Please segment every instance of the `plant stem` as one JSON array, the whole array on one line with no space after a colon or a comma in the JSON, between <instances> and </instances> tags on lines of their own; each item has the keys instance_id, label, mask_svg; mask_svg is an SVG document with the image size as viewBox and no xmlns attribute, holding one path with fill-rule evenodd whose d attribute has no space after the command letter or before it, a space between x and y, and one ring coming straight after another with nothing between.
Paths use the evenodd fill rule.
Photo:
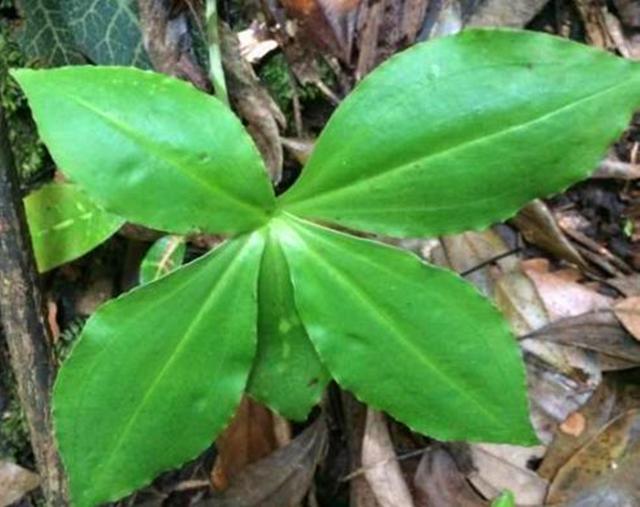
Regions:
<instances>
[{"instance_id":1,"label":"plant stem","mask_svg":"<svg viewBox=\"0 0 640 507\"><path fill-rule=\"evenodd\" d=\"M42 299L38 286L38 280L12 153L3 112L0 107L0 321L9 350L11 366L16 380L18 395L28 423L31 443L42 482L42 488L48 505L57 507L67 505L63 472L56 449L53 435L49 400L54 372L48 329L44 322Z\"/></svg>"},{"instance_id":2,"label":"plant stem","mask_svg":"<svg viewBox=\"0 0 640 507\"><path fill-rule=\"evenodd\" d=\"M228 106L229 102L222 63L219 28L218 25L217 0L206 0L206 13L205 11L206 20L209 56L209 73L211 81L213 84L216 97Z\"/></svg>"}]
</instances>

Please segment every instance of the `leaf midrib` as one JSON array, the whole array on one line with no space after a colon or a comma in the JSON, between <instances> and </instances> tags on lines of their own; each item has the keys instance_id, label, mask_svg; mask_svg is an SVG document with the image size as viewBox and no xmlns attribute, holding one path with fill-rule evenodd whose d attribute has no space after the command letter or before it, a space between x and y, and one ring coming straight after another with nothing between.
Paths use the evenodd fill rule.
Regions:
<instances>
[{"instance_id":1,"label":"leaf midrib","mask_svg":"<svg viewBox=\"0 0 640 507\"><path fill-rule=\"evenodd\" d=\"M236 254L220 278L218 278L212 290L174 348L171 355L162 367L144 394L141 401L126 423L114 444L111 451L101 467L93 482L99 485L101 479L109 472L109 468L125 442L136 421L161 381L191 339L192 333L197 327L205 314L207 314L210 308L217 300L220 293L227 288L232 277L244 264L242 260L245 252L253 245L249 239ZM180 287L188 285L188 281Z\"/></svg>"},{"instance_id":2,"label":"leaf midrib","mask_svg":"<svg viewBox=\"0 0 640 507\"><path fill-rule=\"evenodd\" d=\"M383 263L379 264L374 263L368 256L359 252L351 252L351 254L360 259L360 262L385 272L389 276L412 286L419 290L424 288L424 283L418 283L415 279L407 279ZM465 282L456 272L421 261L419 258L415 258L415 263L424 264L424 267L431 270L435 273L448 273L450 276L459 278L459 283L463 286L468 286L469 292L475 297L485 299L472 285ZM371 243L377 247L396 252L403 252L396 247L379 243L365 238L358 239L364 242ZM335 248L330 241L323 236L319 235L312 236L329 246ZM502 361L496 361L497 368L499 368L503 378L507 377ZM447 294L439 293L436 295L442 300L447 300ZM309 223L308 227L320 227L314 224ZM294 217L294 219L303 223L301 219ZM513 337L514 345L516 344L515 336ZM487 343L487 348L492 346ZM508 335L513 336L509 331Z\"/></svg>"},{"instance_id":3,"label":"leaf midrib","mask_svg":"<svg viewBox=\"0 0 640 507\"><path fill-rule=\"evenodd\" d=\"M405 173L424 168L424 164L432 160L440 158L477 144L481 144L543 122L555 116L563 113L601 96L640 80L640 78L623 81L589 94L577 100L548 112L542 115L518 124L512 125L505 129L479 136L440 151L417 157L401 165L391 167L378 173L371 174L346 184L324 190L296 199L295 193L289 201L286 192L282 198L283 204L287 204L292 211L297 206L303 207L311 205L315 201L322 201L333 195L342 193L346 191L356 189L362 185L391 177L396 177Z\"/></svg>"},{"instance_id":4,"label":"leaf midrib","mask_svg":"<svg viewBox=\"0 0 640 507\"><path fill-rule=\"evenodd\" d=\"M297 233L296 234L305 245L309 254L335 274L339 282L366 305L378 310L371 313L375 320L383 324L413 356L419 358L421 363L434 373L462 397L468 400L490 419L502 428L504 422L486 408L482 402L469 395L468 389L442 370L410 342L406 340L399 326L393 317L387 311L368 295L352 277L324 259L316 250ZM296 224L292 226L297 229L301 227Z\"/></svg>"},{"instance_id":5,"label":"leaf midrib","mask_svg":"<svg viewBox=\"0 0 640 507\"><path fill-rule=\"evenodd\" d=\"M135 142L140 147L145 151L159 158L178 171L179 175L186 177L194 182L199 186L238 207L248 210L254 215L258 217L263 223L267 214L265 210L236 197L232 194L225 191L225 189L213 184L213 182L199 177L196 173L185 170L180 161L175 158L170 151L165 149L162 145L151 140L140 134L121 121L82 98L67 94L67 98L90 111Z\"/></svg>"}]
</instances>

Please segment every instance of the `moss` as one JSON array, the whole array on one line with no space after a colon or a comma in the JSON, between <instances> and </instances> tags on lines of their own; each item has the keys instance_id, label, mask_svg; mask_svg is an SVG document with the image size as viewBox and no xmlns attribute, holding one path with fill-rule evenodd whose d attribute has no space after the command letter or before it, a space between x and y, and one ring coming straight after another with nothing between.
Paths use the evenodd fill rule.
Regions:
<instances>
[{"instance_id":1,"label":"moss","mask_svg":"<svg viewBox=\"0 0 640 507\"><path fill-rule=\"evenodd\" d=\"M293 103L294 91L290 79L287 61L282 53L277 53L264 61L258 71L259 77L281 109L287 118L288 121L292 119L293 111ZM299 99L303 107L305 103L324 99L324 97L318 88L312 84L308 84L298 86ZM329 66L320 61L319 62L322 80L329 86L333 86L335 80L334 76Z\"/></svg>"},{"instance_id":2,"label":"moss","mask_svg":"<svg viewBox=\"0 0 640 507\"><path fill-rule=\"evenodd\" d=\"M13 378L9 372L8 368L1 368L0 373L0 459L8 459L32 468L34 465L26 421L19 403ZM0 351L0 363L7 364L6 351Z\"/></svg>"},{"instance_id":3,"label":"moss","mask_svg":"<svg viewBox=\"0 0 640 507\"><path fill-rule=\"evenodd\" d=\"M10 26L6 23L0 23L0 103L5 113L9 129L9 138L12 145L19 173L24 183L34 180L46 170L46 151L38 136L24 96L16 83L9 75L9 69L24 66L26 62L22 54L15 43L11 41L9 34Z\"/></svg>"}]
</instances>

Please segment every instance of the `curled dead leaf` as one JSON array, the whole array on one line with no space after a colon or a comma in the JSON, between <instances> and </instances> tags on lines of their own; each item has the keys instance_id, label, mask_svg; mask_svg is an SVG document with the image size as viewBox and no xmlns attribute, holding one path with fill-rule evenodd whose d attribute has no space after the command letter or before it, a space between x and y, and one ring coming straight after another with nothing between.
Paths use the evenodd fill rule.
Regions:
<instances>
[{"instance_id":1,"label":"curled dead leaf","mask_svg":"<svg viewBox=\"0 0 640 507\"><path fill-rule=\"evenodd\" d=\"M280 128L286 127L286 118L274 100L262 86L252 67L242 56L238 36L226 24L221 23L221 48L223 56L223 65L231 101L236 111L247 123L247 129L257 146L264 160L273 183L279 182L282 175L283 151L280 139Z\"/></svg>"},{"instance_id":2,"label":"curled dead leaf","mask_svg":"<svg viewBox=\"0 0 640 507\"><path fill-rule=\"evenodd\" d=\"M475 492L456 465L454 460L444 447L434 446L424 452L414 477L414 486L416 493L416 507L484 507L489 504Z\"/></svg>"},{"instance_id":3,"label":"curled dead leaf","mask_svg":"<svg viewBox=\"0 0 640 507\"><path fill-rule=\"evenodd\" d=\"M547 500L550 504L571 501L574 506L593 496L599 499L607 498L615 500L615 504L609 501L597 505L633 505L629 500L640 497L640 479L637 473L637 468L640 464L640 410L634 409L625 412L608 423L601 431L570 458L558 471L549 489Z\"/></svg>"},{"instance_id":4,"label":"curled dead leaf","mask_svg":"<svg viewBox=\"0 0 640 507\"><path fill-rule=\"evenodd\" d=\"M325 420L321 417L288 444L280 448L264 458L244 468L230 483L228 488L222 493L217 493L209 500L202 503L200 507L280 507L292 505L302 500L310 488L317 465L324 455L327 443L327 430Z\"/></svg>"},{"instance_id":5,"label":"curled dead leaf","mask_svg":"<svg viewBox=\"0 0 640 507\"><path fill-rule=\"evenodd\" d=\"M614 311L616 316L627 330L636 340L640 340L640 296L632 296L634 297L629 297L621 301L614 306Z\"/></svg>"},{"instance_id":6,"label":"curled dead leaf","mask_svg":"<svg viewBox=\"0 0 640 507\"><path fill-rule=\"evenodd\" d=\"M410 492L399 465L389 433L385 417L382 413L368 408L362 447L362 465L366 479L373 492L380 507L413 507L413 502Z\"/></svg>"},{"instance_id":7,"label":"curled dead leaf","mask_svg":"<svg viewBox=\"0 0 640 507\"><path fill-rule=\"evenodd\" d=\"M229 426L216 440L216 445L218 452L214 468L211 474L212 484L217 490L225 490L228 486L230 481L242 471L246 466L263 458L273 452L277 447L274 428L274 422L271 412L265 407L245 396L242 400Z\"/></svg>"}]
</instances>

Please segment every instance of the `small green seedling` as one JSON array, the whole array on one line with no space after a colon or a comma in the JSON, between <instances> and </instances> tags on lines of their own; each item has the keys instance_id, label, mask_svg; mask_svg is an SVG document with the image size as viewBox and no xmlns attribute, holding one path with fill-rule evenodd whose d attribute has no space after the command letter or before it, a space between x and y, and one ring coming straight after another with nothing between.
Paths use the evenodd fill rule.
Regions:
<instances>
[{"instance_id":1,"label":"small green seedling","mask_svg":"<svg viewBox=\"0 0 640 507\"><path fill-rule=\"evenodd\" d=\"M213 233L229 235L227 242L197 260L105 304L89 319L73 352L60 371L54 390L55 429L75 505L86 506L116 499L151 481L157 474L197 456L227 424L245 390L288 418L303 420L331 377L372 407L382 409L415 430L438 439L531 444L536 441L528 416L524 369L518 346L499 312L470 285L450 271L426 264L410 253L331 228L403 237L430 236L483 228L513 215L527 201L559 191L586 177L625 128L640 100L640 66L588 47L543 34L476 29L414 47L390 59L359 84L333 115L297 183L276 199L257 151L238 119L221 102L173 78L129 68L75 67L44 71L20 70L13 73L28 97L42 137L61 170L102 208L129 221L174 234Z\"/></svg>"}]
</instances>

